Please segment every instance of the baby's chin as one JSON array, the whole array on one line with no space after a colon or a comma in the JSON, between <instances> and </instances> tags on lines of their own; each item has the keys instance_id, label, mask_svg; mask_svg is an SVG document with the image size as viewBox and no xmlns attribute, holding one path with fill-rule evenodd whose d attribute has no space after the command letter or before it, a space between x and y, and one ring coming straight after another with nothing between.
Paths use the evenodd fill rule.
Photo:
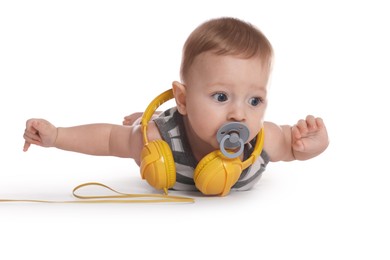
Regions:
<instances>
[{"instance_id":1,"label":"baby's chin","mask_svg":"<svg viewBox=\"0 0 390 260\"><path fill-rule=\"evenodd\" d=\"M209 143L211 148L213 149L211 150L219 150L220 148L219 144L217 140L213 141L211 144Z\"/></svg>"}]
</instances>

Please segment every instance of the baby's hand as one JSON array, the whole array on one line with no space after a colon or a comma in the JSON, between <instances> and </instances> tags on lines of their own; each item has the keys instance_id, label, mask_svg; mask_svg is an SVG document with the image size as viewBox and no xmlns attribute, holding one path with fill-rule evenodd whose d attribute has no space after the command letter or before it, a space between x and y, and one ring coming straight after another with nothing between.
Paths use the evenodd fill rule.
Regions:
<instances>
[{"instance_id":1,"label":"baby's hand","mask_svg":"<svg viewBox=\"0 0 390 260\"><path fill-rule=\"evenodd\" d=\"M26 123L26 128L23 137L25 140L23 151L27 151L32 143L43 147L50 147L54 146L57 136L57 128L49 122L43 119L29 119Z\"/></svg>"},{"instance_id":2,"label":"baby's hand","mask_svg":"<svg viewBox=\"0 0 390 260\"><path fill-rule=\"evenodd\" d=\"M122 123L123 125L127 125L131 126L132 125L136 125L140 124L142 119L143 113L141 112L135 112L135 113L125 116L123 121ZM161 115L161 111L156 111L152 116L151 120L159 116L160 113Z\"/></svg>"},{"instance_id":3,"label":"baby's hand","mask_svg":"<svg viewBox=\"0 0 390 260\"><path fill-rule=\"evenodd\" d=\"M292 148L296 159L303 159L310 158L319 154L323 152L327 147L329 143L327 131L324 123L322 119L310 115L304 120L299 120L297 124L292 127Z\"/></svg>"},{"instance_id":4,"label":"baby's hand","mask_svg":"<svg viewBox=\"0 0 390 260\"><path fill-rule=\"evenodd\" d=\"M143 113L141 112L138 112L131 114L124 117L124 119L122 123L123 125L127 125L132 126L130 125L140 124Z\"/></svg>"}]
</instances>

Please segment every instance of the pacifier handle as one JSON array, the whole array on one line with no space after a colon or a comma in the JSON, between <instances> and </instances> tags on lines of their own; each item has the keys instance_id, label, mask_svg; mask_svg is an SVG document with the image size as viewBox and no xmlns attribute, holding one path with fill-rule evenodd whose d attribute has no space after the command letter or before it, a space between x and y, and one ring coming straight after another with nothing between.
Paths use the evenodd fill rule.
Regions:
<instances>
[{"instance_id":1,"label":"pacifier handle","mask_svg":"<svg viewBox=\"0 0 390 260\"><path fill-rule=\"evenodd\" d=\"M221 151L224 155L225 156L231 159L238 157L243 152L244 148L244 143L241 138L237 137L239 138L238 142L240 143L240 147L239 151L235 152L236 153L231 153L227 151L226 152L225 146L225 142L229 139L231 139L231 136L229 135L225 135L222 139L220 143L220 149ZM234 132L235 136L239 136L235 133Z\"/></svg>"},{"instance_id":2,"label":"pacifier handle","mask_svg":"<svg viewBox=\"0 0 390 260\"><path fill-rule=\"evenodd\" d=\"M245 124L236 122L230 122L225 124L218 130L217 135L217 139L219 143L221 152L227 157L231 159L239 156L243 152L245 143L249 137L249 129ZM235 149L239 147L240 148L238 152L232 153L229 152L225 149Z\"/></svg>"}]
</instances>

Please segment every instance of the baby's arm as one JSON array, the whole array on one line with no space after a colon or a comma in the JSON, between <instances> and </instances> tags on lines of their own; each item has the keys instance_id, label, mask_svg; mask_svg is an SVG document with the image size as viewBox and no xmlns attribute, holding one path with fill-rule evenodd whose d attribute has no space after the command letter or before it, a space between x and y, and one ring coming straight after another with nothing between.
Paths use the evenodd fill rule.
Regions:
<instances>
[{"instance_id":1,"label":"baby's arm","mask_svg":"<svg viewBox=\"0 0 390 260\"><path fill-rule=\"evenodd\" d=\"M25 142L23 151L27 151L31 144L47 147L55 147L60 149L93 155L108 155L122 157L133 158L138 162L143 145L141 126L126 126L107 124L97 124L83 125L72 127L56 127L49 122L43 119L31 119L27 121L24 136ZM161 138L153 122L149 124L148 136L150 140Z\"/></svg>"},{"instance_id":2,"label":"baby's arm","mask_svg":"<svg viewBox=\"0 0 390 260\"><path fill-rule=\"evenodd\" d=\"M279 126L270 122L264 122L265 130L265 135L264 150L266 150L270 157L271 161L307 160L316 156L323 152L327 147L329 143L327 131L322 119L310 115L304 120L299 120L294 126L285 125Z\"/></svg>"}]
</instances>

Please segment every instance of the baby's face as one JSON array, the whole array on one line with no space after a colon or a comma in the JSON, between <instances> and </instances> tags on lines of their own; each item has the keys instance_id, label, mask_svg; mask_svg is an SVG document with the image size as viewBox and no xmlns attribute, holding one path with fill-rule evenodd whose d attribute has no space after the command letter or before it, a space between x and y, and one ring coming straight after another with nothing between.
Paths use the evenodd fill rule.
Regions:
<instances>
[{"instance_id":1,"label":"baby's face","mask_svg":"<svg viewBox=\"0 0 390 260\"><path fill-rule=\"evenodd\" d=\"M205 52L196 57L191 67L186 80L186 101L187 123L190 127L192 133L199 141L204 142L210 145L215 149L219 147L216 137L218 129L224 124L228 122L238 122L245 123L249 129L250 133L249 140L252 140L258 133L263 125L263 120L267 104L267 84L269 76L269 69L264 67L261 59L257 57L246 59L235 56L226 56L216 55L210 52Z\"/></svg>"}]
</instances>

